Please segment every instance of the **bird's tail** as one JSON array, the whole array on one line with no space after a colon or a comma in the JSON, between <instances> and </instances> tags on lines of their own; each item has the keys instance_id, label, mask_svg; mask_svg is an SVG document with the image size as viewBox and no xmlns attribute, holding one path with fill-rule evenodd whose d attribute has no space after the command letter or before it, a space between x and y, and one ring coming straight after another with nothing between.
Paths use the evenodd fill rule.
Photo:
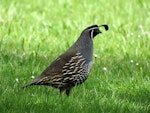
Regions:
<instances>
[{"instance_id":1,"label":"bird's tail","mask_svg":"<svg viewBox=\"0 0 150 113\"><path fill-rule=\"evenodd\" d=\"M29 83L27 84L22 87L23 89L29 86L36 85L34 82Z\"/></svg>"},{"instance_id":2,"label":"bird's tail","mask_svg":"<svg viewBox=\"0 0 150 113\"><path fill-rule=\"evenodd\" d=\"M30 86L34 85L38 85L39 83L40 78L38 78L36 79L31 82L27 84L22 87L23 89Z\"/></svg>"}]
</instances>

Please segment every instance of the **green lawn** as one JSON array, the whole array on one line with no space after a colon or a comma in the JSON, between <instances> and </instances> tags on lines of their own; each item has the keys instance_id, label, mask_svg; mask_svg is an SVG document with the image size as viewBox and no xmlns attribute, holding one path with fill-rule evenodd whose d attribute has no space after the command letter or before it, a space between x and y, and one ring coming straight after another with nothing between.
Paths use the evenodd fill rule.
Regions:
<instances>
[{"instance_id":1,"label":"green lawn","mask_svg":"<svg viewBox=\"0 0 150 113\"><path fill-rule=\"evenodd\" d=\"M115 0L111 1L107 0L56 0L52 2L52 0L0 0L0 112L3 113L150 113L150 4L149 0ZM49 87L39 86L30 87L23 90L21 87L32 80L33 78L38 76L46 67L62 53L66 50L76 41L82 30L88 26L95 24L108 24L110 29L94 38L94 54L98 57L93 58L94 64L89 77L84 84L73 88L69 98L64 94L60 96L59 94L59 90Z\"/></svg>"}]
</instances>

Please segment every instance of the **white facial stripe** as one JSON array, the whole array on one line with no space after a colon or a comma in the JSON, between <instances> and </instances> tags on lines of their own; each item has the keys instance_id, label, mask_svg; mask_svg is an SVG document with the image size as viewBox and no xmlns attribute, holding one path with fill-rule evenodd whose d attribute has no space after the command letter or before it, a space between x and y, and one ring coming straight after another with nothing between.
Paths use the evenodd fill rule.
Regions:
<instances>
[{"instance_id":1,"label":"white facial stripe","mask_svg":"<svg viewBox=\"0 0 150 113\"><path fill-rule=\"evenodd\" d=\"M93 31L92 29L91 34L91 38L93 38L94 29Z\"/></svg>"}]
</instances>

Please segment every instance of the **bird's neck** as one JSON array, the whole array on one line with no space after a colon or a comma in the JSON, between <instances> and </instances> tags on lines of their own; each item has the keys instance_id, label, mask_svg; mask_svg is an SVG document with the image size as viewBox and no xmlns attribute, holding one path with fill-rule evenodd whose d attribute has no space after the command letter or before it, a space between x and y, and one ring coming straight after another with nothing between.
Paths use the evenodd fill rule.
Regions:
<instances>
[{"instance_id":1,"label":"bird's neck","mask_svg":"<svg viewBox=\"0 0 150 113\"><path fill-rule=\"evenodd\" d=\"M93 51L93 43L92 39L88 36L89 37L85 36L80 36L80 38L76 41L75 46L75 48L73 49L75 49L83 55L87 60L88 61L92 61Z\"/></svg>"}]
</instances>

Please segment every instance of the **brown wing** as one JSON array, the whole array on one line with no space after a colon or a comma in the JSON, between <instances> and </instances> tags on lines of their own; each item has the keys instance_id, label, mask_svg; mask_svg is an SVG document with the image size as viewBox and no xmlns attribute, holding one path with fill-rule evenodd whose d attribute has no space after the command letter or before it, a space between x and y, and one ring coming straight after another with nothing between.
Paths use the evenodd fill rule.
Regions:
<instances>
[{"instance_id":1,"label":"brown wing","mask_svg":"<svg viewBox=\"0 0 150 113\"><path fill-rule=\"evenodd\" d=\"M63 67L66 63L67 62L73 57L76 52L77 51L73 51L71 52L68 51L66 52L60 56L53 62L52 63L50 66L45 69L39 77L29 84L38 85L48 85L57 84L57 82L61 82L62 80L63 73L62 71Z\"/></svg>"},{"instance_id":2,"label":"brown wing","mask_svg":"<svg viewBox=\"0 0 150 113\"><path fill-rule=\"evenodd\" d=\"M76 54L76 51L73 51L71 52L68 51L66 52L60 56L53 62L52 62L50 66L46 68L40 76L50 76L61 75L62 73L63 66Z\"/></svg>"}]
</instances>

